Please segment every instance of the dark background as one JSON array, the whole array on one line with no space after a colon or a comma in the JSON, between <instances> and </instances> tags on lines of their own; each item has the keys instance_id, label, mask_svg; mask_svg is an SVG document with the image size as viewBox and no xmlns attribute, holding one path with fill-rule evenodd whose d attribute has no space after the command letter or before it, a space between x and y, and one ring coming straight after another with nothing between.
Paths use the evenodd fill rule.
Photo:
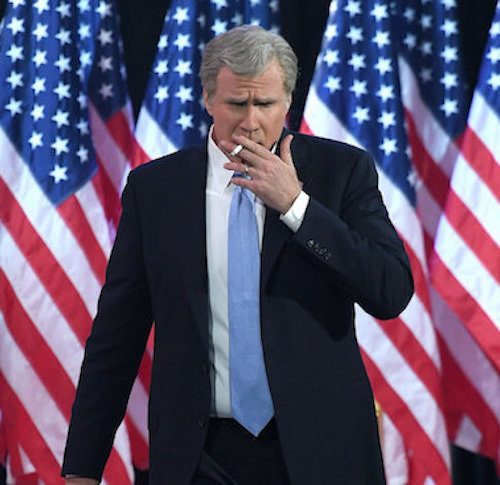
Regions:
<instances>
[{"instance_id":1,"label":"dark background","mask_svg":"<svg viewBox=\"0 0 500 485\"><path fill-rule=\"evenodd\" d=\"M117 0L121 17L122 32L130 93L134 109L134 114L138 114L149 76L149 72L155 56L157 42L163 25L164 16L171 2L167 0ZM290 124L292 128L297 128L300 122L304 104L328 15L330 0L280 0L282 33L292 46L299 57L300 74L291 111ZM467 78L469 86L475 85L483 51L496 4L496 0L458 0L460 36ZM457 447L453 447L453 485L500 485L500 481L496 476L494 464L489 460L467 452ZM137 484L147 485L147 473L137 472ZM7 0L0 0L0 19L3 15ZM0 484L4 482L4 470L0 469Z\"/></svg>"}]
</instances>

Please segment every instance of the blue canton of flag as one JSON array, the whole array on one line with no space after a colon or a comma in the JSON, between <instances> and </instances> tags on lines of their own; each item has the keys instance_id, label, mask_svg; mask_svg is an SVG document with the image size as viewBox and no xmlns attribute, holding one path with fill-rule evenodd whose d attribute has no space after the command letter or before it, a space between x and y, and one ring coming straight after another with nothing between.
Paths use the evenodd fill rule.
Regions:
<instances>
[{"instance_id":1,"label":"blue canton of flag","mask_svg":"<svg viewBox=\"0 0 500 485\"><path fill-rule=\"evenodd\" d=\"M173 2L165 20L163 31L159 41L157 54L152 74L139 118L136 134L146 153L153 157L162 155L184 147L200 145L207 134L210 121L203 105L201 96L202 90L198 73L205 44L213 37L241 24L254 24L278 32L278 0L214 0L203 2L191 0L178 0ZM154 136L155 130L152 124L156 124L159 130L158 136ZM163 142L159 143L157 138L163 138Z\"/></svg>"},{"instance_id":2,"label":"blue canton of flag","mask_svg":"<svg viewBox=\"0 0 500 485\"><path fill-rule=\"evenodd\" d=\"M46 196L55 204L62 202L91 179L98 167L91 139L87 101L89 97L104 120L125 105L126 94L123 79L118 42L112 37L116 31L117 14L112 2L101 1L96 8L90 6L90 0L71 2L48 0L37 0L33 3L22 0L11 0L6 13L0 38L0 125L30 169Z\"/></svg>"},{"instance_id":3,"label":"blue canton of flag","mask_svg":"<svg viewBox=\"0 0 500 485\"><path fill-rule=\"evenodd\" d=\"M457 0L406 0L395 3L395 26L398 30L401 55L408 63L416 77L421 97L448 135L454 138L461 134L464 128L471 97L471 89L466 83L459 51L459 44L457 12Z\"/></svg>"},{"instance_id":4,"label":"blue canton of flag","mask_svg":"<svg viewBox=\"0 0 500 485\"><path fill-rule=\"evenodd\" d=\"M410 181L412 172L407 153L407 142L404 126L404 114L401 102L397 65L390 15L389 3L377 1L342 0L332 2L320 56L317 62L313 85L319 97L334 113L347 130L373 155L378 165L392 180L414 205L415 193Z\"/></svg>"},{"instance_id":5,"label":"blue canton of flag","mask_svg":"<svg viewBox=\"0 0 500 485\"><path fill-rule=\"evenodd\" d=\"M500 28L500 3L497 3L495 16L490 30L488 42L485 49L485 54L482 68L479 75L478 83L476 87L500 117Z\"/></svg>"}]
</instances>

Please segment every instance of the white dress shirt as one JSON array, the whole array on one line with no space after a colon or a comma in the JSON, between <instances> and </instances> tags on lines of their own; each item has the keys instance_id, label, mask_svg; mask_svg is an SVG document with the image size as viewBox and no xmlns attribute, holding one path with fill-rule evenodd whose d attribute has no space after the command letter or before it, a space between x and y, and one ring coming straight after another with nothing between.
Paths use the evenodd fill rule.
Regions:
<instances>
[{"instance_id":1,"label":"white dress shirt","mask_svg":"<svg viewBox=\"0 0 500 485\"><path fill-rule=\"evenodd\" d=\"M212 127L208 139L208 162L206 192L206 242L209 296L209 327L211 343L211 375L213 396L212 405L212 414L221 417L232 417L230 399L229 360L229 332L227 278L227 236L229 212L232 195L235 187L231 182L233 173L222 166L229 160L212 139ZM302 191L288 212L279 218L293 231L296 232L302 223L309 200L309 196ZM256 197L255 212L257 223L260 249L262 249L263 230L266 208L262 202Z\"/></svg>"}]
</instances>

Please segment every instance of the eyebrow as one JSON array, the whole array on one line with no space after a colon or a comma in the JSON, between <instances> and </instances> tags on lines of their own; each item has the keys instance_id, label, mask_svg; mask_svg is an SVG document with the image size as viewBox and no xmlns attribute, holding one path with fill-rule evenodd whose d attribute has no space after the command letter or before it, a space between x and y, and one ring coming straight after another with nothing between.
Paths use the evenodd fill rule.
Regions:
<instances>
[{"instance_id":1,"label":"eyebrow","mask_svg":"<svg viewBox=\"0 0 500 485\"><path fill-rule=\"evenodd\" d=\"M270 97L266 98L253 98L252 103L255 104L269 104L277 101L277 99L273 97ZM249 98L226 97L225 102L239 104L245 104L249 102Z\"/></svg>"}]
</instances>

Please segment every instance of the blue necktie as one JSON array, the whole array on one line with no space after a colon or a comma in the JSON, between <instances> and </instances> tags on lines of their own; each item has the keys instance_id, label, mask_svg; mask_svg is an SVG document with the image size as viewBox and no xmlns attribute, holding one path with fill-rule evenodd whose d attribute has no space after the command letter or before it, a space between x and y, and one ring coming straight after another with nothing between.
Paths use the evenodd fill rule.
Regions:
<instances>
[{"instance_id":1,"label":"blue necktie","mask_svg":"<svg viewBox=\"0 0 500 485\"><path fill-rule=\"evenodd\" d=\"M257 223L254 211L255 199L254 194L246 189L235 186L230 208L228 232L228 304L230 351L229 364L232 417L256 437L270 420L274 413L264 362L260 328L260 256Z\"/></svg>"}]
</instances>

